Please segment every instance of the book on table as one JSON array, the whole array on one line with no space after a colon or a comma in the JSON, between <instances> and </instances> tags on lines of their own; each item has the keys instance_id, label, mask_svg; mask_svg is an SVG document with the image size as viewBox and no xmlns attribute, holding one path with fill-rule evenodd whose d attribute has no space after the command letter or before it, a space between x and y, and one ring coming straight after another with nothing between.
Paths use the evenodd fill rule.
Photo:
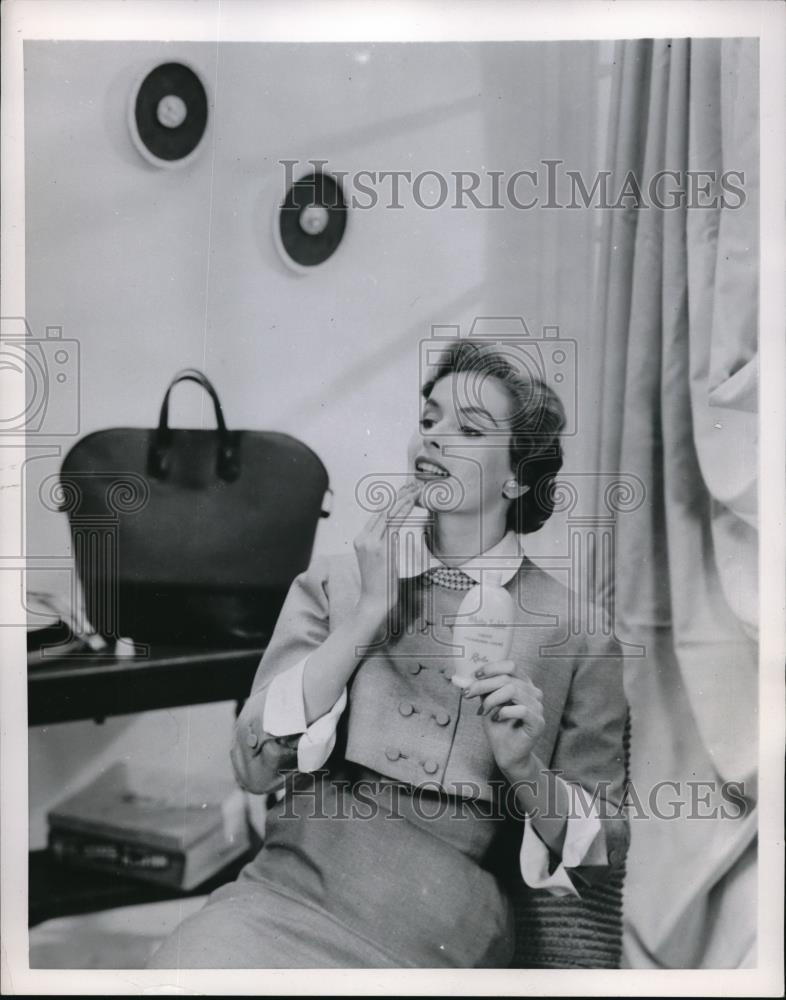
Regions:
<instances>
[{"instance_id":1,"label":"book on table","mask_svg":"<svg viewBox=\"0 0 786 1000\"><path fill-rule=\"evenodd\" d=\"M230 778L186 775L173 769L135 765L120 761L48 812L48 848L53 855L67 864L129 876L187 891L198 886L249 849L244 794Z\"/></svg>"}]
</instances>

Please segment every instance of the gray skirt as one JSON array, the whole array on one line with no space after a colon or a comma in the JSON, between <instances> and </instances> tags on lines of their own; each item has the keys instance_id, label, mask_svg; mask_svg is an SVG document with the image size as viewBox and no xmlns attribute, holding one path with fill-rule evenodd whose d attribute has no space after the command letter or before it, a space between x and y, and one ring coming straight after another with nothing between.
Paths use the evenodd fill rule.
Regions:
<instances>
[{"instance_id":1,"label":"gray skirt","mask_svg":"<svg viewBox=\"0 0 786 1000\"><path fill-rule=\"evenodd\" d=\"M515 948L512 907L493 863L504 841L505 819L485 808L471 809L453 798L418 794L379 775L344 764L340 771L299 776L286 798L268 813L264 847L234 881L211 893L203 909L185 921L162 945L150 962L150 968L258 968L507 967Z\"/></svg>"}]
</instances>

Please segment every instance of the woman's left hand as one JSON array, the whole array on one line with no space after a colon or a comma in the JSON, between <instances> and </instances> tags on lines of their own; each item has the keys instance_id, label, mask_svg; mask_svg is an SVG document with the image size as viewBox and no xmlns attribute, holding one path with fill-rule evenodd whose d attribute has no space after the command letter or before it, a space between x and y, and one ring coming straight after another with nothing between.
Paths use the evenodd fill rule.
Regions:
<instances>
[{"instance_id":1,"label":"woman's left hand","mask_svg":"<svg viewBox=\"0 0 786 1000\"><path fill-rule=\"evenodd\" d=\"M542 704L542 692L529 678L516 675L514 661L505 660L487 664L477 672L473 681L464 691L464 697L471 702L473 698L480 698L478 713L483 715L484 727L497 764L503 772L514 770L527 763L534 747L545 726Z\"/></svg>"}]
</instances>

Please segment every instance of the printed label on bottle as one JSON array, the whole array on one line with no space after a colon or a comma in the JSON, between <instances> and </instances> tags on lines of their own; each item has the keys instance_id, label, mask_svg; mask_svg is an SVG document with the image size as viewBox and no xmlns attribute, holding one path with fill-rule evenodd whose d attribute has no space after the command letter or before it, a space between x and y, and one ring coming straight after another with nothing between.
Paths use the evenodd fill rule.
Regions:
<instances>
[{"instance_id":1,"label":"printed label on bottle","mask_svg":"<svg viewBox=\"0 0 786 1000\"><path fill-rule=\"evenodd\" d=\"M489 587L482 594L482 609L462 616L460 607L454 631L454 638L463 648L463 655L456 660L453 682L460 687L466 687L474 677L475 671L487 663L506 659L509 654L512 642L513 600L502 587Z\"/></svg>"}]
</instances>

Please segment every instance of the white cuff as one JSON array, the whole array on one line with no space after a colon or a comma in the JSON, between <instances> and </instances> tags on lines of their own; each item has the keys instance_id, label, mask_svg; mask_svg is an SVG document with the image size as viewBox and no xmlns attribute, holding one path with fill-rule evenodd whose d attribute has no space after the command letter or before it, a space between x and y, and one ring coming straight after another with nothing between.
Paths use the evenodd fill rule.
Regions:
<instances>
[{"instance_id":1,"label":"white cuff","mask_svg":"<svg viewBox=\"0 0 786 1000\"><path fill-rule=\"evenodd\" d=\"M262 725L265 732L275 737L287 736L305 732L307 726L303 693L303 673L308 657L306 657L292 667L277 675L270 684L267 691L263 714Z\"/></svg>"},{"instance_id":2,"label":"white cuff","mask_svg":"<svg viewBox=\"0 0 786 1000\"><path fill-rule=\"evenodd\" d=\"M568 869L591 863L595 864L602 863L599 853L605 857L605 850L598 835L602 830L597 808L597 800L588 804L584 798L584 807L578 815L574 806L567 821L560 865L549 875L550 852L547 845L540 839L530 820L526 819L520 854L520 867L522 876L526 884L532 889L544 889L556 896L580 896L568 873ZM576 785L570 785L571 790L583 798L583 790Z\"/></svg>"},{"instance_id":3,"label":"white cuff","mask_svg":"<svg viewBox=\"0 0 786 1000\"><path fill-rule=\"evenodd\" d=\"M303 675L308 656L297 664L275 677L268 688L263 715L263 730L276 738L302 733L297 746L299 771L304 772L314 771L324 764L335 746L338 721L347 704L347 690L345 687L331 710L307 726L303 693Z\"/></svg>"},{"instance_id":4,"label":"white cuff","mask_svg":"<svg viewBox=\"0 0 786 1000\"><path fill-rule=\"evenodd\" d=\"M314 771L321 767L329 757L335 745L336 739L336 730L339 719L347 704L347 692L345 687L336 703L330 711L313 722L302 735L298 744L298 770L302 772Z\"/></svg>"}]
</instances>

